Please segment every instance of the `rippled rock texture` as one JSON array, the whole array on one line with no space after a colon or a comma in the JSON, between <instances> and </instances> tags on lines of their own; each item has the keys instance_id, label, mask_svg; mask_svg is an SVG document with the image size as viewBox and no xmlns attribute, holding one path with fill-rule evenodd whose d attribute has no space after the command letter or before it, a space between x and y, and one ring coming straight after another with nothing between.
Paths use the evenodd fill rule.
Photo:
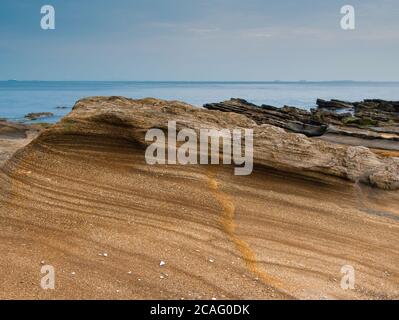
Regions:
<instances>
[{"instance_id":1,"label":"rippled rock texture","mask_svg":"<svg viewBox=\"0 0 399 320\"><path fill-rule=\"evenodd\" d=\"M8 160L0 171L0 271L3 278L0 284L0 298L52 298L175 299L283 299L300 298L331 299L342 298L381 299L398 298L399 254L398 250L399 218L399 199L397 191L387 191L352 182L362 177L365 182L389 181L390 188L395 180L395 170L388 169L392 162L377 156L366 148L338 146L315 140L268 125L259 125L245 116L198 109L184 103L152 99L132 100L119 97L95 97L79 101L70 114ZM144 158L146 130L153 127L165 129L169 120L176 121L180 128L254 128L255 167L251 176L235 176L232 167L220 165L147 165ZM56 290L45 290L40 287L40 268L44 263L54 266L56 273ZM343 290L340 285L342 275L340 271L343 265L352 265L356 272L355 290Z\"/></svg>"}]
</instances>

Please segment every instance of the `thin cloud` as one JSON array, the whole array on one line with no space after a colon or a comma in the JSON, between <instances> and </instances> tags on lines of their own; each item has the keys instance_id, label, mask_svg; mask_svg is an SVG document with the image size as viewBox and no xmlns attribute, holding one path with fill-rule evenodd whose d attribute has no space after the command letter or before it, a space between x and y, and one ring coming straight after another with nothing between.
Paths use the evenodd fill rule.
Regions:
<instances>
[{"instance_id":1,"label":"thin cloud","mask_svg":"<svg viewBox=\"0 0 399 320\"><path fill-rule=\"evenodd\" d=\"M222 29L216 28L188 28L187 31L193 33L202 35L206 34L210 34L219 32Z\"/></svg>"}]
</instances>

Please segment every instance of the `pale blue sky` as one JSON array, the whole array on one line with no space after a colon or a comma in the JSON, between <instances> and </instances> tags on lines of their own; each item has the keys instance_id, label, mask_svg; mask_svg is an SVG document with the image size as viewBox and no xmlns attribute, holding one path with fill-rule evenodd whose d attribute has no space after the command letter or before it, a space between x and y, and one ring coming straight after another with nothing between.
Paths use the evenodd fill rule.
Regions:
<instances>
[{"instance_id":1,"label":"pale blue sky","mask_svg":"<svg viewBox=\"0 0 399 320\"><path fill-rule=\"evenodd\" d=\"M0 80L12 79L59 80L215 80L243 81L282 80L366 80L399 81L399 0L393 0L215 0L49 0L0 0ZM347 4L354 5L356 12L356 31L343 31L340 27L340 7ZM56 10L56 30L45 31L40 28L40 7L46 4L52 4Z\"/></svg>"}]
</instances>

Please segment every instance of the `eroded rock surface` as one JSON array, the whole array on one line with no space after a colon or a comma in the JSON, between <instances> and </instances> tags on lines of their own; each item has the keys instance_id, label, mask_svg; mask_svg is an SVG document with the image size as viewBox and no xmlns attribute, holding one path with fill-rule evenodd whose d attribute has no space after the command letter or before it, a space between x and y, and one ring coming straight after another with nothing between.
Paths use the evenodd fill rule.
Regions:
<instances>
[{"instance_id":1,"label":"eroded rock surface","mask_svg":"<svg viewBox=\"0 0 399 320\"><path fill-rule=\"evenodd\" d=\"M302 133L311 137L319 137L328 141L350 145L393 150L399 150L399 102L379 100L365 100L361 102L351 102L336 100L327 101L320 99L315 103L319 106L308 111L288 106L281 108L264 105L258 106L241 99L232 99L224 102L203 105L206 109L243 114L260 124L269 124L283 128L291 132Z\"/></svg>"},{"instance_id":2,"label":"eroded rock surface","mask_svg":"<svg viewBox=\"0 0 399 320\"><path fill-rule=\"evenodd\" d=\"M45 131L31 143L12 156L0 170L0 263L0 298L5 299L327 299L398 299L397 277L399 270L398 234L399 230L399 197L397 191L387 191L340 179L326 179L338 175L354 181L363 175L372 183L388 189L396 178L394 163L380 158L366 148L339 146L287 132L283 129L266 124L260 125L243 115L198 109L184 103L152 99L132 100L119 97L94 97L79 101L72 112L59 123ZM148 165L144 158L145 147L144 136L149 128L165 129L169 120L176 121L179 128L253 128L256 166L250 176L235 176L230 165ZM361 279L354 290L342 290L340 283L342 265L353 265ZM56 290L43 290L40 286L40 269L43 263L53 265L56 271ZM317 178L303 176L318 174Z\"/></svg>"},{"instance_id":3,"label":"eroded rock surface","mask_svg":"<svg viewBox=\"0 0 399 320\"><path fill-rule=\"evenodd\" d=\"M293 132L306 134L308 136L321 136L326 130L328 126L324 124L316 119L312 119L311 115L308 111L293 107L286 106L282 108L278 108L266 105L258 106L241 99L231 99L231 100L219 103L205 104L204 107L209 110L216 110L226 112L232 112L245 115L249 118L253 120L258 124L269 124L286 129Z\"/></svg>"},{"instance_id":4,"label":"eroded rock surface","mask_svg":"<svg viewBox=\"0 0 399 320\"><path fill-rule=\"evenodd\" d=\"M55 135L64 134L113 136L134 141L145 145L150 143L144 141L145 132L152 127L167 130L168 121L176 121L178 130L184 128L190 128L197 131L202 128L230 129L241 128L253 129L254 139L254 164L285 171L287 171L309 176L316 176L321 179L332 177L344 178L353 182L360 181L388 189L395 189L399 180L399 172L392 173L392 163L397 165L399 158L386 159L378 156L365 147L344 146L309 138L304 135L291 133L278 127L267 124L259 124L245 115L232 112L228 114L217 111L199 109L183 102L152 99L133 100L120 97L93 97L78 101L70 114L59 123L43 133L39 139L51 139ZM385 177L386 181L375 182L371 181L371 175L378 171L380 177Z\"/></svg>"}]
</instances>

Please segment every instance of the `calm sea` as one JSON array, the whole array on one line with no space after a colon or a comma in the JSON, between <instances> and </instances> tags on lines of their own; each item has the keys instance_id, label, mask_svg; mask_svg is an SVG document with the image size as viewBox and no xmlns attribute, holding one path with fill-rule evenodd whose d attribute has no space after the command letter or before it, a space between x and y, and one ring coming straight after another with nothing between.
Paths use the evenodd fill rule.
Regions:
<instances>
[{"instance_id":1,"label":"calm sea","mask_svg":"<svg viewBox=\"0 0 399 320\"><path fill-rule=\"evenodd\" d=\"M308 109L315 106L316 98L357 101L369 98L377 98L391 100L399 100L399 82L104 82L78 81L70 82L14 81L0 81L0 118L21 121L28 112L53 112L55 116L40 121L53 122L57 121L64 115L69 112L75 101L83 97L103 95L105 96L118 95L133 98L153 97L172 100L181 100L200 107L205 103L218 102L229 99L233 97L242 98L257 104L268 104L280 107L286 105L290 105ZM56 107L68 107L63 110Z\"/></svg>"}]
</instances>

